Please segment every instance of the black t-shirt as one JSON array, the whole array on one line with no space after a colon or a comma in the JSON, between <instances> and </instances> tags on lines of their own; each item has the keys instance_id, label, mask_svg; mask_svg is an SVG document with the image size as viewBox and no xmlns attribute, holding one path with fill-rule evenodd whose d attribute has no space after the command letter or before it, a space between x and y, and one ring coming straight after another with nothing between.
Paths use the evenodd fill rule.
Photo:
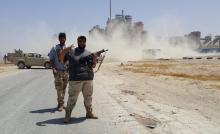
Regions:
<instances>
[{"instance_id":1,"label":"black t-shirt","mask_svg":"<svg viewBox=\"0 0 220 134\"><path fill-rule=\"evenodd\" d=\"M65 61L69 61L69 81L78 81L93 80L94 76L94 71L93 73L92 64L94 64L90 62L93 62L87 58L85 60L85 57L89 57L87 56L91 55L91 52L90 52L85 49L83 50L79 48L76 48L72 50L65 56Z\"/></svg>"}]
</instances>

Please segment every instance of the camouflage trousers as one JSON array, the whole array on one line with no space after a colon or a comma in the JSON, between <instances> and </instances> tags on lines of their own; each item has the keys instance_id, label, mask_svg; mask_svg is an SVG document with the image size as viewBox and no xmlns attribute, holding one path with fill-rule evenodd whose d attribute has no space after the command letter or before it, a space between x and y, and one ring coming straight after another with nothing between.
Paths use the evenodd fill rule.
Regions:
<instances>
[{"instance_id":1,"label":"camouflage trousers","mask_svg":"<svg viewBox=\"0 0 220 134\"><path fill-rule=\"evenodd\" d=\"M69 90L68 92L69 96L67 104L66 111L70 112L71 113L77 101L77 99L79 95L80 91L81 93L81 90L84 98L84 105L86 109L87 112L92 112L92 102L93 86L93 81L91 80L87 81L69 81Z\"/></svg>"},{"instance_id":2,"label":"camouflage trousers","mask_svg":"<svg viewBox=\"0 0 220 134\"><path fill-rule=\"evenodd\" d=\"M66 89L68 82L68 73L65 71L57 71L56 75L54 75L55 81L55 86L57 93L57 98L58 106L63 106L64 104L64 98Z\"/></svg>"}]
</instances>

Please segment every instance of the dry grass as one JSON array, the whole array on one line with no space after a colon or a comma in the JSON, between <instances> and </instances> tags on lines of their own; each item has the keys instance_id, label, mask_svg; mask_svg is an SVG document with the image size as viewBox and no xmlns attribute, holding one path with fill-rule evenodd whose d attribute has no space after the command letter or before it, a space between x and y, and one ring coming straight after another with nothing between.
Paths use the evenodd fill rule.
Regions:
<instances>
[{"instance_id":1,"label":"dry grass","mask_svg":"<svg viewBox=\"0 0 220 134\"><path fill-rule=\"evenodd\" d=\"M185 78L196 80L209 81L207 80L212 81L220 81L220 76L208 75L210 76L204 75L193 75L182 73L175 73L169 72L171 73L157 73L160 75L171 76Z\"/></svg>"},{"instance_id":2,"label":"dry grass","mask_svg":"<svg viewBox=\"0 0 220 134\"><path fill-rule=\"evenodd\" d=\"M164 69L168 69L170 67L175 66L177 65L171 64L148 64L144 63L146 64L134 65L133 64L134 67L141 68L155 68Z\"/></svg>"},{"instance_id":3,"label":"dry grass","mask_svg":"<svg viewBox=\"0 0 220 134\"><path fill-rule=\"evenodd\" d=\"M210 86L216 89L219 89L220 91L220 85L214 84L210 85Z\"/></svg>"},{"instance_id":4,"label":"dry grass","mask_svg":"<svg viewBox=\"0 0 220 134\"><path fill-rule=\"evenodd\" d=\"M162 75L165 76L169 76L183 78L191 79L195 80L210 81L220 81L220 75L215 74L217 75L199 74L191 74L184 72L176 72L179 70L175 70L176 65L177 66L182 66L180 67L186 66L190 66L191 68L195 68L195 67L199 68L198 66L194 66L191 64L162 64L158 63L152 64L145 63L143 64L137 64L126 66L128 65L123 66L123 69L127 71L130 71L134 73L143 73L149 76L158 76ZM170 70L166 71L164 71L168 69ZM172 69L173 68L175 69Z\"/></svg>"},{"instance_id":5,"label":"dry grass","mask_svg":"<svg viewBox=\"0 0 220 134\"><path fill-rule=\"evenodd\" d=\"M14 66L14 64L8 64L10 63L4 64L5 63L0 63L0 67L10 66Z\"/></svg>"},{"instance_id":6,"label":"dry grass","mask_svg":"<svg viewBox=\"0 0 220 134\"><path fill-rule=\"evenodd\" d=\"M11 64L0 64L0 73L5 72L12 71L16 70L16 69L15 65Z\"/></svg>"}]
</instances>

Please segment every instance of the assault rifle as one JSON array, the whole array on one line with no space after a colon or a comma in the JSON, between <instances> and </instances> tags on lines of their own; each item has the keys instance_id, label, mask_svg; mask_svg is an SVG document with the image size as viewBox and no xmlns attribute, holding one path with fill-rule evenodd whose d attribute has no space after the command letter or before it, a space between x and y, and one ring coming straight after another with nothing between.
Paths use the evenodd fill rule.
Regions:
<instances>
[{"instance_id":1,"label":"assault rifle","mask_svg":"<svg viewBox=\"0 0 220 134\"><path fill-rule=\"evenodd\" d=\"M94 53L91 54L86 56L80 59L80 62L92 62L93 57ZM108 49L104 50L106 49L102 49L102 50L95 52L97 54L97 58L101 56L100 55L104 52L108 51Z\"/></svg>"},{"instance_id":2,"label":"assault rifle","mask_svg":"<svg viewBox=\"0 0 220 134\"><path fill-rule=\"evenodd\" d=\"M96 52L86 56L80 59L79 61L81 64L85 64L85 63L89 65L90 66L92 66L93 61L93 57L95 53L97 54L97 57L96 62L99 62L99 65L96 71L94 72L97 72L100 68L102 64L105 57L105 53L104 55L100 55L103 53L108 51L108 49L103 49L101 50ZM71 45L71 46L64 49L60 52L58 57L61 63L64 63L64 58L67 53L75 46L73 45Z\"/></svg>"},{"instance_id":3,"label":"assault rifle","mask_svg":"<svg viewBox=\"0 0 220 134\"><path fill-rule=\"evenodd\" d=\"M97 57L96 62L100 62L98 67L96 71L94 72L97 72L100 68L102 64L105 57L105 53L102 57L101 54L108 51L108 49L104 50L106 49L102 49L102 50L95 52L97 55ZM87 63L89 66L92 66L94 53L90 54L90 55L84 57L79 60L80 63L83 64Z\"/></svg>"}]
</instances>

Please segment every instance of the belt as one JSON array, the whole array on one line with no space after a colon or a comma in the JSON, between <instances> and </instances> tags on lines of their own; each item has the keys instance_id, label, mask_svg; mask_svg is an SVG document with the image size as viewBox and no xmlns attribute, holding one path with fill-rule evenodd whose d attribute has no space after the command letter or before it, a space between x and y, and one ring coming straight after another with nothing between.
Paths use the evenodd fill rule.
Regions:
<instances>
[{"instance_id":1,"label":"belt","mask_svg":"<svg viewBox=\"0 0 220 134\"><path fill-rule=\"evenodd\" d=\"M63 72L67 72L67 70L55 69L58 71Z\"/></svg>"}]
</instances>

